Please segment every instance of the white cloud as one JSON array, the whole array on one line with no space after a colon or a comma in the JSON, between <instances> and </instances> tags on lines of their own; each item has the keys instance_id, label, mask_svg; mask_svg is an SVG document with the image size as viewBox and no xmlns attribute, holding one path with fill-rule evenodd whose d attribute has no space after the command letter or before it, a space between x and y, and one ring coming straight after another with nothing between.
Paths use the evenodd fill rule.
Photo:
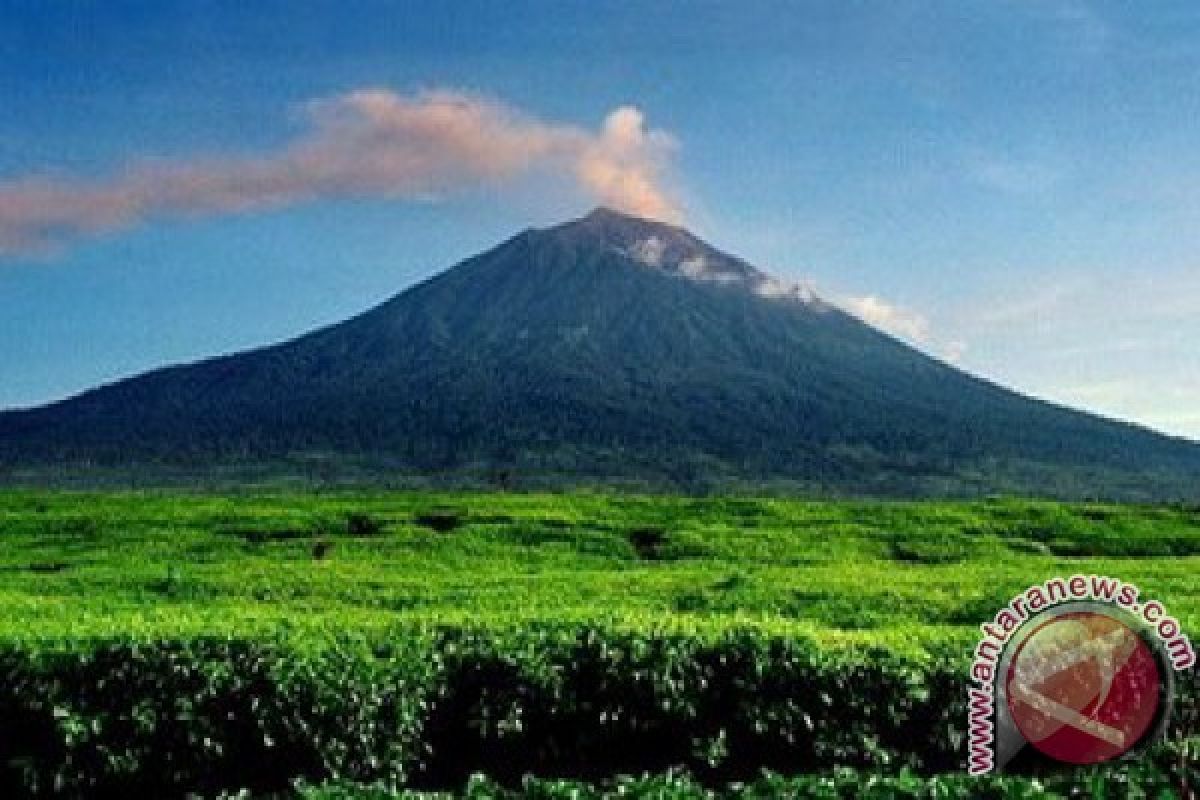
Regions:
<instances>
[{"instance_id":1,"label":"white cloud","mask_svg":"<svg viewBox=\"0 0 1200 800\"><path fill-rule=\"evenodd\" d=\"M842 303L847 310L865 322L885 332L916 343L925 344L929 342L929 321L924 315L893 304L873 295L843 298Z\"/></svg>"},{"instance_id":2,"label":"white cloud","mask_svg":"<svg viewBox=\"0 0 1200 800\"><path fill-rule=\"evenodd\" d=\"M806 303L813 303L817 301L817 296L811 284L806 282L792 282L769 276L767 276L754 287L755 292L764 297L773 298L781 298L785 297L799 300Z\"/></svg>"},{"instance_id":3,"label":"white cloud","mask_svg":"<svg viewBox=\"0 0 1200 800\"><path fill-rule=\"evenodd\" d=\"M934 334L928 317L919 312L887 301L875 295L841 297L839 301L840 305L856 317L884 332L901 339L952 364L958 364L968 349L967 341L960 339L945 339Z\"/></svg>"}]
</instances>

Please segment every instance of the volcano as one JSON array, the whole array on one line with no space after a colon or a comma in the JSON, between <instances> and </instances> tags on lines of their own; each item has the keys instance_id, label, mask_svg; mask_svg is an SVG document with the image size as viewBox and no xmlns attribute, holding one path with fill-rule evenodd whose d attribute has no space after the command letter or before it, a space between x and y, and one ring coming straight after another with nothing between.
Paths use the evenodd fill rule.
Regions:
<instances>
[{"instance_id":1,"label":"volcano","mask_svg":"<svg viewBox=\"0 0 1200 800\"><path fill-rule=\"evenodd\" d=\"M45 407L0 414L0 471L10 482L40 475L128 470L146 477L181 469L193 475L252 466L266 473L298 471L388 479L515 480L530 484L615 483L652 487L782 487L835 493L973 495L998 492L1133 499L1194 499L1200 492L1200 445L1020 395L921 353L817 297L710 246L683 229L603 209L550 229L529 229L354 318L278 345L146 373Z\"/></svg>"}]
</instances>

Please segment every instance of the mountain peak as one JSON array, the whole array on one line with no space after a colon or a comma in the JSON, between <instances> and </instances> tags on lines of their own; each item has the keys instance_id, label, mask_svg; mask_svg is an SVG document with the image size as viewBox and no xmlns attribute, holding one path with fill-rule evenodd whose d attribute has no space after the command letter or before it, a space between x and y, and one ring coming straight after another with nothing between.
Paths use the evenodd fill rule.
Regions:
<instances>
[{"instance_id":1,"label":"mountain peak","mask_svg":"<svg viewBox=\"0 0 1200 800\"><path fill-rule=\"evenodd\" d=\"M650 218L622 211L606 206L597 206L577 221L607 224L640 224L659 225L667 227L676 227Z\"/></svg>"},{"instance_id":2,"label":"mountain peak","mask_svg":"<svg viewBox=\"0 0 1200 800\"><path fill-rule=\"evenodd\" d=\"M550 230L584 236L597 235L616 240L626 240L633 237L652 235L682 234L694 239L691 234L678 226L616 210L600 205L582 217L558 225Z\"/></svg>"},{"instance_id":3,"label":"mountain peak","mask_svg":"<svg viewBox=\"0 0 1200 800\"><path fill-rule=\"evenodd\" d=\"M682 227L630 214L601 206L580 217L541 232L572 249L601 250L615 253L643 266L699 282L739 287L764 297L792 299L807 303L817 300L808 287L778 279L710 245Z\"/></svg>"}]
</instances>

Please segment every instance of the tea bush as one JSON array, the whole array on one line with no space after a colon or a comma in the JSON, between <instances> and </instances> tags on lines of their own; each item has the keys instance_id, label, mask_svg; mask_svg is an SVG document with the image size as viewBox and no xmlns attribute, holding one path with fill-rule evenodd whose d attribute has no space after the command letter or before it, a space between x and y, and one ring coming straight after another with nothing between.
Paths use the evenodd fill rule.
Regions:
<instances>
[{"instance_id":1,"label":"tea bush","mask_svg":"<svg viewBox=\"0 0 1200 800\"><path fill-rule=\"evenodd\" d=\"M9 647L0 652L0 796L178 797L244 789L260 793L285 791L295 783L347 782L399 789L461 789L479 772L499 791L524 786L531 796L561 796L554 782L522 784L528 774L602 783L615 775L685 771L697 788L743 783L748 796L774 796L775 788L801 796L848 797L862 774L881 786L926 791L925 775L957 771L964 757L963 664L952 658L919 663L879 651L831 655L803 642L734 631L714 638L549 627L507 634L454 629L414 631L375 641L346 639L318 649L296 649L283 642L208 639ZM1197 683L1194 671L1179 683L1183 709L1196 707ZM808 774L800 778L762 778L764 768L783 775Z\"/></svg>"}]
</instances>

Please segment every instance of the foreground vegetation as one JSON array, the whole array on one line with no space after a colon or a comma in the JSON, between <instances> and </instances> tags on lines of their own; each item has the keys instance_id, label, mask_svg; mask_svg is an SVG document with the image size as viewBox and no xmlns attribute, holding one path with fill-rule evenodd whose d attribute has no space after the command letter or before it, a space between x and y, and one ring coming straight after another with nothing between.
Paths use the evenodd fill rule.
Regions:
<instances>
[{"instance_id":1,"label":"foreground vegetation","mask_svg":"<svg viewBox=\"0 0 1200 800\"><path fill-rule=\"evenodd\" d=\"M768 772L750 782L731 784L715 789L703 785L687 774L671 772L655 775L627 776L595 785L577 781L528 778L516 787L505 787L483 776L473 776L458 795L473 800L598 800L611 797L665 800L713 800L720 797L741 800L772 800L779 798L822 800L1055 800L1075 797L1136 799L1190 797L1187 793L1199 780L1197 741L1185 746L1161 748L1140 762L1050 775L1040 778L993 776L974 778L962 774L923 776L904 769L892 776L843 768L820 774L785 777ZM456 795L345 785L330 785L300 790L303 800L432 800Z\"/></svg>"},{"instance_id":2,"label":"foreground vegetation","mask_svg":"<svg viewBox=\"0 0 1200 800\"><path fill-rule=\"evenodd\" d=\"M539 628L503 635L447 630L385 642L337 640L309 653L238 639L111 643L80 647L6 648L0 658L0 796L171 797L193 792L208 796L235 789L271 795L302 783L343 785L326 791L384 796L400 789L469 789L476 793L518 787L534 796L562 796L554 783L528 783L527 775L606 783L616 775L682 770L691 778L670 780L672 795L695 796L696 787L756 782L764 769L785 776L812 776L842 768L858 770L836 778L833 796L844 796L861 782L967 792L987 786L1006 796L1024 796L1029 780L969 781L959 777L919 778L960 771L966 717L960 667L953 657L916 662L881 651L831 655L785 638L735 631L707 641L687 636ZM1139 782L1195 786L1199 685L1194 671L1181 680L1166 753L1138 766ZM1055 781L1119 786L1129 765ZM780 783L807 792L822 787L819 779L795 777ZM476 772L490 776L488 783L469 783Z\"/></svg>"},{"instance_id":3,"label":"foreground vegetation","mask_svg":"<svg viewBox=\"0 0 1200 800\"><path fill-rule=\"evenodd\" d=\"M934 642L970 643L975 627L1018 591L1051 575L1094 571L1122 577L1162 600L1192 630L1200 623L1200 509L1041 503L1005 500L974 503L802 502L776 499L651 497L597 494L300 493L195 495L182 494L0 492L0 573L0 639L214 634L320 636L329 631L373 631L411 623L507 629L540 620L555 623L592 621L638 630L721 631L735 625L808 638L830 646L866 643L916 651Z\"/></svg>"},{"instance_id":4,"label":"foreground vegetation","mask_svg":"<svg viewBox=\"0 0 1200 800\"><path fill-rule=\"evenodd\" d=\"M740 498L696 499L575 493L566 495L385 493L189 495L176 493L75 494L14 491L0 494L0 604L0 795L165 796L242 789L271 794L303 783L310 797L389 796L403 788L466 790L474 796L582 797L605 791L635 796L699 797L710 787L740 785L740 796L992 796L1040 797L1082 786L1124 796L1118 785L1195 786L1196 673L1184 676L1169 752L1130 777L1127 767L1037 783L1019 777L975 783L953 775L963 762L963 676L976 625L1023 587L1056 574L1091 572L1120 576L1165 602L1190 631L1200 619L1200 510L1186 508L1078 505L1002 500L961 503L810 502ZM649 776L613 783L619 773Z\"/></svg>"}]
</instances>

